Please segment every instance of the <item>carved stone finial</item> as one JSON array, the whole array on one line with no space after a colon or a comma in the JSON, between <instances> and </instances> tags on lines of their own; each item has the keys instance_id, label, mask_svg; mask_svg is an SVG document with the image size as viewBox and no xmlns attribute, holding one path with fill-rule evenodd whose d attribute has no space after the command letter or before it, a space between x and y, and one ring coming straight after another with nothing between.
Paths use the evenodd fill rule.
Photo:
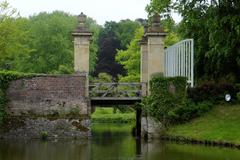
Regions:
<instances>
[{"instance_id":1,"label":"carved stone finial","mask_svg":"<svg viewBox=\"0 0 240 160\"><path fill-rule=\"evenodd\" d=\"M86 24L85 26L86 22L86 17L87 19L86 15L81 12L81 13L78 17L78 30L81 31L85 31L86 29Z\"/></svg>"},{"instance_id":2,"label":"carved stone finial","mask_svg":"<svg viewBox=\"0 0 240 160\"><path fill-rule=\"evenodd\" d=\"M160 15L158 14L154 14L152 18L153 20L153 25L155 23L156 24L160 24Z\"/></svg>"},{"instance_id":3,"label":"carved stone finial","mask_svg":"<svg viewBox=\"0 0 240 160\"><path fill-rule=\"evenodd\" d=\"M85 13L84 15L82 11L81 13L78 17L78 20L79 24L83 24L81 23L85 24L86 22L86 16Z\"/></svg>"},{"instance_id":4,"label":"carved stone finial","mask_svg":"<svg viewBox=\"0 0 240 160\"><path fill-rule=\"evenodd\" d=\"M148 32L154 33L153 32L159 33L163 33L164 32L163 28L160 24L160 15L158 14L154 14L152 18L152 23L150 27L148 28Z\"/></svg>"},{"instance_id":5,"label":"carved stone finial","mask_svg":"<svg viewBox=\"0 0 240 160\"><path fill-rule=\"evenodd\" d=\"M86 25L87 16L81 12L80 16L79 14L78 17L78 25L76 29L73 33L73 34L78 33L90 33L90 32Z\"/></svg>"}]
</instances>

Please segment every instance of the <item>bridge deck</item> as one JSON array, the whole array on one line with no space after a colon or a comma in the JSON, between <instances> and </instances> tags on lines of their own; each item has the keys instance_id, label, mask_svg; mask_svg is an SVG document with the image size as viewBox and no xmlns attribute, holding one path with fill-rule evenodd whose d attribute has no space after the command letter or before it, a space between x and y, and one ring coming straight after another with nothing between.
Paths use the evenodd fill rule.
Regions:
<instances>
[{"instance_id":1,"label":"bridge deck","mask_svg":"<svg viewBox=\"0 0 240 160\"><path fill-rule=\"evenodd\" d=\"M138 102L141 102L141 97L93 97L89 98L91 99L91 105L94 106L104 106L121 105L132 105Z\"/></svg>"}]
</instances>

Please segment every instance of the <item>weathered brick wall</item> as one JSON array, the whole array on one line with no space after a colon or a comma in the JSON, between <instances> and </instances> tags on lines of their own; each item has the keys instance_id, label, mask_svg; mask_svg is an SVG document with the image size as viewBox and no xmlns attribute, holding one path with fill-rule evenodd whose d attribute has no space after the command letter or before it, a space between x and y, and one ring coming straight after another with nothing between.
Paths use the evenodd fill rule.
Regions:
<instances>
[{"instance_id":1,"label":"weathered brick wall","mask_svg":"<svg viewBox=\"0 0 240 160\"><path fill-rule=\"evenodd\" d=\"M86 76L74 75L62 75L60 76L44 76L22 79L17 80L12 82L11 83L7 92L7 97L8 101L6 109L7 114L10 115L45 115L59 114L64 115L75 112L79 112L81 114L87 115L91 112L88 104L88 100L85 96L85 92Z\"/></svg>"},{"instance_id":2,"label":"weathered brick wall","mask_svg":"<svg viewBox=\"0 0 240 160\"><path fill-rule=\"evenodd\" d=\"M7 105L5 109L6 115L3 123L0 127L0 138L22 139L29 138L41 138L43 133L46 134L50 138L83 138L91 136L91 123L90 119L91 109L88 97L86 97L87 82L86 75L62 75L56 76L45 75L31 78L25 78L17 80L11 82L7 91Z\"/></svg>"}]
</instances>

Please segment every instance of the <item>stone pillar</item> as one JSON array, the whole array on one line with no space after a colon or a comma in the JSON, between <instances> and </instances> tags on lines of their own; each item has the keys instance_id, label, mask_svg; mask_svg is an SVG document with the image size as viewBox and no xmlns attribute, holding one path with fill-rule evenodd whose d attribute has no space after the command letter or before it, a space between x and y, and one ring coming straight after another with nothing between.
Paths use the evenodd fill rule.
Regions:
<instances>
[{"instance_id":1,"label":"stone pillar","mask_svg":"<svg viewBox=\"0 0 240 160\"><path fill-rule=\"evenodd\" d=\"M151 26L149 26L143 37L143 38L140 43L141 45L141 82L147 82L147 87L146 91L147 95L151 94L149 90L150 90L150 86L149 83L151 79L154 74L163 74L164 72L164 59L165 61L164 52L164 41L166 34L160 24L160 16L158 15L154 15L153 17ZM162 125L153 118L148 116L148 113L143 113L143 115L141 121L141 130L142 128L141 134L146 138L152 138L159 137L163 129Z\"/></svg>"},{"instance_id":2,"label":"stone pillar","mask_svg":"<svg viewBox=\"0 0 240 160\"><path fill-rule=\"evenodd\" d=\"M145 37L143 37L141 41L139 41L141 52L140 50L141 54L141 68L140 75L142 86L142 96L146 96L147 94L147 85L146 85L148 81L148 51L147 38Z\"/></svg>"},{"instance_id":3,"label":"stone pillar","mask_svg":"<svg viewBox=\"0 0 240 160\"><path fill-rule=\"evenodd\" d=\"M154 15L152 20L152 24L148 29L144 36L147 37L148 54L147 59L147 66L148 72L147 70L148 77L147 75L148 85L153 75L158 73L163 74L164 72L164 40L166 35L167 35L163 30L162 26L160 24L160 16L156 14L157 15ZM148 91L149 89L149 84L148 86Z\"/></svg>"},{"instance_id":4,"label":"stone pillar","mask_svg":"<svg viewBox=\"0 0 240 160\"><path fill-rule=\"evenodd\" d=\"M90 39L92 35L92 34L86 26L86 14L85 16L82 12L78 17L78 25L75 31L71 33L74 38L74 69L76 73L86 74L87 79L86 82L85 90L86 96L87 98L89 95L88 88L89 82L88 78L89 70L89 54L90 54L89 50L90 44Z\"/></svg>"}]
</instances>

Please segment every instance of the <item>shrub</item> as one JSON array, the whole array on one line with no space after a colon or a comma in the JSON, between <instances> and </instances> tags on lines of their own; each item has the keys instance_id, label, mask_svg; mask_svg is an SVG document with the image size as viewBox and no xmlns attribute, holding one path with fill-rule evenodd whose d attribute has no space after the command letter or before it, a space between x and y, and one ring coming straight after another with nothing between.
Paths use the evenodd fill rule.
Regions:
<instances>
[{"instance_id":1,"label":"shrub","mask_svg":"<svg viewBox=\"0 0 240 160\"><path fill-rule=\"evenodd\" d=\"M162 123L166 127L169 125L182 123L186 122L207 112L213 107L212 103L208 102L195 103L191 100L187 99L186 90L186 78L182 77L167 78L159 76L156 76L151 79L150 86L151 95L144 99L142 104L143 106L143 110L151 116ZM208 89L210 88L205 88Z\"/></svg>"},{"instance_id":2,"label":"shrub","mask_svg":"<svg viewBox=\"0 0 240 160\"><path fill-rule=\"evenodd\" d=\"M210 101L214 103L217 103L224 100L224 97L226 93L230 94L233 99L237 99L237 92L240 90L236 86L230 83L225 82L219 83L215 83L211 81L207 81L209 82L205 82L200 85L193 88L189 88L187 92L188 93L188 97L196 103L204 101Z\"/></svg>"},{"instance_id":3,"label":"shrub","mask_svg":"<svg viewBox=\"0 0 240 160\"><path fill-rule=\"evenodd\" d=\"M202 102L197 104L193 102L191 100L187 100L184 105L169 113L169 117L171 124L175 124L187 122L194 118L198 117L211 110L213 106L214 105L210 102Z\"/></svg>"},{"instance_id":4,"label":"shrub","mask_svg":"<svg viewBox=\"0 0 240 160\"><path fill-rule=\"evenodd\" d=\"M151 95L146 98L145 99L143 103L144 107L143 106L143 110L159 121L160 121L165 125L169 125L167 124L171 123L171 119L173 116L177 117L177 115L173 115L176 113L174 111L184 105L184 104L186 100L185 90L186 86L186 79L185 77L181 77L167 78L160 76L154 76L150 82L150 89Z\"/></svg>"},{"instance_id":5,"label":"shrub","mask_svg":"<svg viewBox=\"0 0 240 160\"><path fill-rule=\"evenodd\" d=\"M46 139L47 141L48 136L48 132L46 131L42 131L40 132L41 138L41 139L45 141Z\"/></svg>"}]
</instances>

